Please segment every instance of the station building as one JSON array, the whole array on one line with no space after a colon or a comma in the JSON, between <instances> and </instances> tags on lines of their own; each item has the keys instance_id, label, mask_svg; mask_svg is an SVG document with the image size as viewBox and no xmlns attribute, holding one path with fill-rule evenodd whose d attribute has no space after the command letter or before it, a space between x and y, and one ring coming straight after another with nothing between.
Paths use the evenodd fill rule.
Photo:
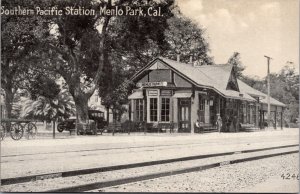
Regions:
<instances>
[{"instance_id":1,"label":"station building","mask_svg":"<svg viewBox=\"0 0 300 194\"><path fill-rule=\"evenodd\" d=\"M129 97L130 103L130 120L134 122L159 123L170 123L175 124L175 131L180 132L192 133L196 132L195 122L197 122L201 127L215 129L217 124L217 119L221 118L222 126L218 131L231 132L235 132L244 127L265 127L267 118L267 95L251 87L237 78L235 68L231 65L205 65L194 63L183 63L165 58L160 57L153 60L144 67L130 79L136 84L136 88ZM271 110L271 119L273 127L282 126L282 115L285 105L273 98L270 98Z\"/></svg>"}]
</instances>

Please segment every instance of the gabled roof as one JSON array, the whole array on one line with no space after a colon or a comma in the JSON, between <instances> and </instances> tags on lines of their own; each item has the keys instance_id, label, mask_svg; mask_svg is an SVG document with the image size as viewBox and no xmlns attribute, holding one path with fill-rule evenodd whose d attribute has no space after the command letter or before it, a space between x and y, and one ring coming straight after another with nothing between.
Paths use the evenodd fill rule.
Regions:
<instances>
[{"instance_id":1,"label":"gabled roof","mask_svg":"<svg viewBox=\"0 0 300 194\"><path fill-rule=\"evenodd\" d=\"M132 77L132 80L136 79L140 75L156 61L159 60L163 62L167 66L175 72L196 86L202 86L207 87L213 89L217 92L226 97L251 101L257 101L251 96L258 97L264 97L259 102L266 103L266 99L267 95L251 87L245 83L238 79L237 80L238 85L240 92L232 90L226 90L229 79L232 72L233 66L228 64L218 65L208 65L196 66L196 67L192 64L188 64L175 61L167 58L160 57L153 60L147 65ZM270 103L274 105L281 106L285 106L284 104L270 97Z\"/></svg>"},{"instance_id":2,"label":"gabled roof","mask_svg":"<svg viewBox=\"0 0 300 194\"><path fill-rule=\"evenodd\" d=\"M229 78L230 77L233 66L231 65L208 65L198 66L196 67L192 64L188 64L179 62L161 57L158 58L170 66L175 69L186 77L187 77L194 81L198 86L208 86L211 88L216 90L216 92L220 93L225 96L231 98L242 99L250 101L254 101L256 100L246 93L243 93L231 90L226 90ZM242 94L242 96L239 95Z\"/></svg>"},{"instance_id":3,"label":"gabled roof","mask_svg":"<svg viewBox=\"0 0 300 194\"><path fill-rule=\"evenodd\" d=\"M267 94L265 94L253 88L240 80L238 80L239 87L244 91L242 92L247 92L249 94L253 96L257 96L260 97L260 102L267 104ZM279 106L285 107L286 105L279 101L271 97L270 98L270 104L276 105Z\"/></svg>"}]
</instances>

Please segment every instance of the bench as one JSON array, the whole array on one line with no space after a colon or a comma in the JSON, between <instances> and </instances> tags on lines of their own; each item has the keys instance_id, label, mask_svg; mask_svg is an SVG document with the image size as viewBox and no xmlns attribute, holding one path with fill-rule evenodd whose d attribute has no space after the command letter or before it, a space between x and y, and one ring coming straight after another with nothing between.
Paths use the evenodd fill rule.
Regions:
<instances>
[{"instance_id":1,"label":"bench","mask_svg":"<svg viewBox=\"0 0 300 194\"><path fill-rule=\"evenodd\" d=\"M115 134L113 133L120 132L124 132L124 129L123 131L121 123L118 122L114 123L109 123L109 125L103 128L102 132L101 130L101 136L103 131L112 132L113 136Z\"/></svg>"},{"instance_id":2,"label":"bench","mask_svg":"<svg viewBox=\"0 0 300 194\"><path fill-rule=\"evenodd\" d=\"M160 128L162 132L166 132L167 128L170 132L171 133L175 132L174 131L174 129L176 125L176 123L172 122L168 123L159 123L159 128Z\"/></svg>"},{"instance_id":3,"label":"bench","mask_svg":"<svg viewBox=\"0 0 300 194\"><path fill-rule=\"evenodd\" d=\"M157 124L159 123L146 123L146 125L144 129L144 133L151 132L159 132L161 130L159 125Z\"/></svg>"},{"instance_id":4,"label":"bench","mask_svg":"<svg viewBox=\"0 0 300 194\"><path fill-rule=\"evenodd\" d=\"M174 129L176 125L176 123L171 122L169 123L146 123L145 132L145 133L148 132L158 132L158 133L162 132L163 133L168 131L166 130L169 130L171 134L172 133L174 132Z\"/></svg>"},{"instance_id":5,"label":"bench","mask_svg":"<svg viewBox=\"0 0 300 194\"><path fill-rule=\"evenodd\" d=\"M199 123L199 127L196 126L196 124L194 125L195 133L204 133L211 132L215 132L217 131L217 127L210 123Z\"/></svg>"},{"instance_id":6,"label":"bench","mask_svg":"<svg viewBox=\"0 0 300 194\"><path fill-rule=\"evenodd\" d=\"M246 129L255 128L255 125L254 124L246 123L240 123L240 128L242 129Z\"/></svg>"}]
</instances>

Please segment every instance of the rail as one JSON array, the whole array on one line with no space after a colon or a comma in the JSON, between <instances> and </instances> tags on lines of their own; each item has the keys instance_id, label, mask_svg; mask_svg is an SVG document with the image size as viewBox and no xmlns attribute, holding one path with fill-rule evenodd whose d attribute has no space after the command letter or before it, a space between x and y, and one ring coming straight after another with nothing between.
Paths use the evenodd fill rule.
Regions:
<instances>
[{"instance_id":1,"label":"rail","mask_svg":"<svg viewBox=\"0 0 300 194\"><path fill-rule=\"evenodd\" d=\"M128 169L133 168L145 167L149 166L167 164L178 162L191 161L195 160L213 158L223 156L228 156L238 154L254 153L257 152L288 148L298 147L300 144L294 144L293 145L275 146L277 147L260 148L234 151L228 152L211 154L201 155L197 155L185 157L162 160L153 161L136 163L120 165L111 166L95 168L84 169L68 171L56 172L44 174L40 174L20 177L8 178L1 180L1 185L9 185L11 184L24 183L44 179L62 177L69 177L83 175L87 175L96 173ZM250 158L243 158L245 159L234 160L230 160L229 164L236 163L254 160ZM69 190L53 190L48 192L65 192L70 191L70 188L75 189L71 191L73 191L84 191L78 188L71 187L70 186ZM299 153L298 148L297 151L292 151L284 152L282 155L292 153ZM220 166L225 164L223 163L220 163L213 165L215 167ZM278 156L273 154L274 155L266 155L266 157ZM255 159L265 158L262 155ZM183 173L183 171L177 171L179 172ZM159 176L158 174L154 176ZM175 173L174 171L171 172Z\"/></svg>"}]
</instances>

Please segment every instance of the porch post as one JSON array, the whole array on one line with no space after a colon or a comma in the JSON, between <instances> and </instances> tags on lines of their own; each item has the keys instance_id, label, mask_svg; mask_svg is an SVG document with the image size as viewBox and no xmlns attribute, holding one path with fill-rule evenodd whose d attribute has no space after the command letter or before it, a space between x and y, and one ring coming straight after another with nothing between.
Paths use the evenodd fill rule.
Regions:
<instances>
[{"instance_id":1,"label":"porch post","mask_svg":"<svg viewBox=\"0 0 300 194\"><path fill-rule=\"evenodd\" d=\"M280 124L281 122L281 131L283 128L283 118L282 120L283 113L282 115L283 108L281 112L280 115L281 113L281 119L280 117L281 121Z\"/></svg>"},{"instance_id":2,"label":"porch post","mask_svg":"<svg viewBox=\"0 0 300 194\"><path fill-rule=\"evenodd\" d=\"M277 129L276 124L277 126L277 120L276 122L277 116L277 106L275 106L275 111L274 118L275 116L274 120L275 118L275 124L274 128Z\"/></svg>"},{"instance_id":3,"label":"porch post","mask_svg":"<svg viewBox=\"0 0 300 194\"><path fill-rule=\"evenodd\" d=\"M255 102L255 118L256 116L255 121L255 127L259 128L259 113L258 109L259 111L258 106Z\"/></svg>"},{"instance_id":4,"label":"porch post","mask_svg":"<svg viewBox=\"0 0 300 194\"><path fill-rule=\"evenodd\" d=\"M265 128L264 124L265 122L265 111L264 110L262 111L263 117L263 125L262 123L264 130ZM269 127L269 126L268 125L268 127Z\"/></svg>"},{"instance_id":5,"label":"porch post","mask_svg":"<svg viewBox=\"0 0 300 194\"><path fill-rule=\"evenodd\" d=\"M239 130L240 116L240 103L238 99L236 103L237 103L237 112L236 127L236 132L240 131Z\"/></svg>"},{"instance_id":6,"label":"porch post","mask_svg":"<svg viewBox=\"0 0 300 194\"><path fill-rule=\"evenodd\" d=\"M130 121L135 121L134 116L134 106L135 108L134 104L135 105L133 98L131 101L131 108L130 117L132 120ZM109 110L108 109L108 111L109 111Z\"/></svg>"},{"instance_id":7,"label":"porch post","mask_svg":"<svg viewBox=\"0 0 300 194\"><path fill-rule=\"evenodd\" d=\"M129 121L133 121L131 119L131 99L129 103L128 111L129 115L128 113L129 119Z\"/></svg>"},{"instance_id":8,"label":"porch post","mask_svg":"<svg viewBox=\"0 0 300 194\"><path fill-rule=\"evenodd\" d=\"M220 114L221 104L221 99L219 95L218 98L218 109L217 113Z\"/></svg>"}]
</instances>

